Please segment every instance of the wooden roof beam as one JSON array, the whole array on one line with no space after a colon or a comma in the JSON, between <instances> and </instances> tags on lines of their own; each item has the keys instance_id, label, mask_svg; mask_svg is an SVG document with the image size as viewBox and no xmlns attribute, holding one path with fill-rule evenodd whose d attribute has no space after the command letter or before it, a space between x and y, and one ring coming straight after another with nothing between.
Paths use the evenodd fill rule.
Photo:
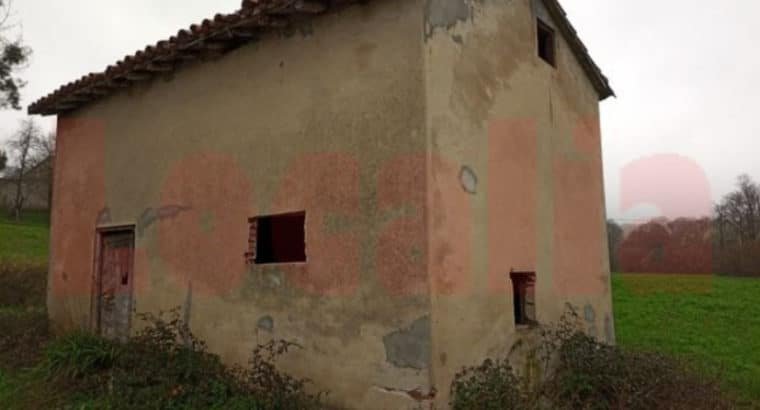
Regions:
<instances>
[{"instance_id":1,"label":"wooden roof beam","mask_svg":"<svg viewBox=\"0 0 760 410\"><path fill-rule=\"evenodd\" d=\"M303 13L319 14L324 12L327 10L327 6L324 2L309 0L296 0L293 6L296 11Z\"/></svg>"}]
</instances>

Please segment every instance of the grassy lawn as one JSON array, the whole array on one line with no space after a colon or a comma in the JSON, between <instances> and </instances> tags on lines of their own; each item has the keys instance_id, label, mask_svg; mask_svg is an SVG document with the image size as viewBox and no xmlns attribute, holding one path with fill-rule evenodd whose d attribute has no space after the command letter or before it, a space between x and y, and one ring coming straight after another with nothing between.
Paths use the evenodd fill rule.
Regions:
<instances>
[{"instance_id":1,"label":"grassy lawn","mask_svg":"<svg viewBox=\"0 0 760 410\"><path fill-rule=\"evenodd\" d=\"M613 278L614 307L618 343L625 348L657 351L686 358L709 370L718 372L728 387L750 399L760 401L760 279L741 279L712 276L673 275L617 274ZM49 244L49 219L47 213L27 213L21 223L17 223L4 212L0 212L0 265L12 266L12 270L0 270L0 326L7 326L4 332L28 327L16 324L17 313L37 317L32 323L44 321L44 303L46 266ZM11 368L0 363L0 403L10 403L12 398L17 396L20 380Z\"/></svg>"},{"instance_id":2,"label":"grassy lawn","mask_svg":"<svg viewBox=\"0 0 760 410\"><path fill-rule=\"evenodd\" d=\"M760 279L743 279L712 276L616 274L613 279L614 304L617 339L621 346L669 353L690 359L708 369L718 371L727 386L754 400L760 400Z\"/></svg>"},{"instance_id":3,"label":"grassy lawn","mask_svg":"<svg viewBox=\"0 0 760 410\"><path fill-rule=\"evenodd\" d=\"M49 242L49 216L47 212L28 212L24 214L21 222L17 222L4 210L0 210L0 261L7 261L19 263L46 264L48 256Z\"/></svg>"}]
</instances>

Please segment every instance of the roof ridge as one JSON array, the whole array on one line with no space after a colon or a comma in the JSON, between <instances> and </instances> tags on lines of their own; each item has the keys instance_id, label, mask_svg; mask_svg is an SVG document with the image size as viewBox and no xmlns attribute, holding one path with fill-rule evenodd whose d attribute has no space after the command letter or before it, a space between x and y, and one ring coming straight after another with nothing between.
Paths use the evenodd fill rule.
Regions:
<instances>
[{"instance_id":1,"label":"roof ridge","mask_svg":"<svg viewBox=\"0 0 760 410\"><path fill-rule=\"evenodd\" d=\"M147 80L164 73L170 72L189 61L217 57L254 39L267 30L287 28L294 19L304 15L320 14L331 8L367 0L243 0L238 11L226 14L217 13L214 17L180 30L168 39L159 41L124 57L101 72L92 72L64 85L28 106L28 114L52 115L66 112L107 95L117 89L129 87L133 83ZM602 99L614 95L607 79L590 56L557 0L544 0L550 13L561 23L560 27L567 37L572 48Z\"/></svg>"}]
</instances>

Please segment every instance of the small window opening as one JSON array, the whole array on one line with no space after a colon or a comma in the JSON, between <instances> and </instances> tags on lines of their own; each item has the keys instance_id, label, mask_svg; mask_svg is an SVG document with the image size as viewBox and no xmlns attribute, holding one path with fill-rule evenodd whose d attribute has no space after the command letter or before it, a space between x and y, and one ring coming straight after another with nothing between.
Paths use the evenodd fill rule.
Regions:
<instances>
[{"instance_id":1,"label":"small window opening","mask_svg":"<svg viewBox=\"0 0 760 410\"><path fill-rule=\"evenodd\" d=\"M556 48L554 30L539 19L537 22L537 34L538 56L551 65L556 66L555 52Z\"/></svg>"},{"instance_id":2,"label":"small window opening","mask_svg":"<svg viewBox=\"0 0 760 410\"><path fill-rule=\"evenodd\" d=\"M535 272L513 272L510 274L513 287L514 317L516 325L533 325L537 323L536 318L535 295Z\"/></svg>"},{"instance_id":3,"label":"small window opening","mask_svg":"<svg viewBox=\"0 0 760 410\"><path fill-rule=\"evenodd\" d=\"M292 263L297 262L306 262L305 239L305 212L288 214L256 217L250 220L251 251L245 255L256 264Z\"/></svg>"}]
</instances>

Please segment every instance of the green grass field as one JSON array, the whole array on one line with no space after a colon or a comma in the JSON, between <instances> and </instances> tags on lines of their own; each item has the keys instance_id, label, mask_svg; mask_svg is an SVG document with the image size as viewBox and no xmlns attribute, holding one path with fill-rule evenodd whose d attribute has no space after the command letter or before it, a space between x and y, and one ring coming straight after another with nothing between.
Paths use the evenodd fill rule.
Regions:
<instances>
[{"instance_id":1,"label":"green grass field","mask_svg":"<svg viewBox=\"0 0 760 410\"><path fill-rule=\"evenodd\" d=\"M718 372L728 387L751 399L760 401L760 279L743 279L713 276L617 274L612 279L616 330L618 343L626 348L664 352L685 358L709 370ZM48 258L49 219L46 213L32 213L25 215L21 223L17 223L5 213L0 213L0 262L27 263L43 268ZM0 371L0 401L12 391L13 379ZM34 281L44 281L44 268L38 276Z\"/></svg>"},{"instance_id":2,"label":"green grass field","mask_svg":"<svg viewBox=\"0 0 760 410\"><path fill-rule=\"evenodd\" d=\"M613 286L616 329L618 343L624 347L659 351L680 356L713 371L718 371L727 386L749 398L760 400L760 279L746 279L710 276L618 274L613 276Z\"/></svg>"},{"instance_id":3,"label":"green grass field","mask_svg":"<svg viewBox=\"0 0 760 410\"><path fill-rule=\"evenodd\" d=\"M28 212L24 214L21 222L17 222L4 210L0 210L0 261L19 263L43 264L47 263L49 244L49 217L47 212Z\"/></svg>"}]
</instances>

